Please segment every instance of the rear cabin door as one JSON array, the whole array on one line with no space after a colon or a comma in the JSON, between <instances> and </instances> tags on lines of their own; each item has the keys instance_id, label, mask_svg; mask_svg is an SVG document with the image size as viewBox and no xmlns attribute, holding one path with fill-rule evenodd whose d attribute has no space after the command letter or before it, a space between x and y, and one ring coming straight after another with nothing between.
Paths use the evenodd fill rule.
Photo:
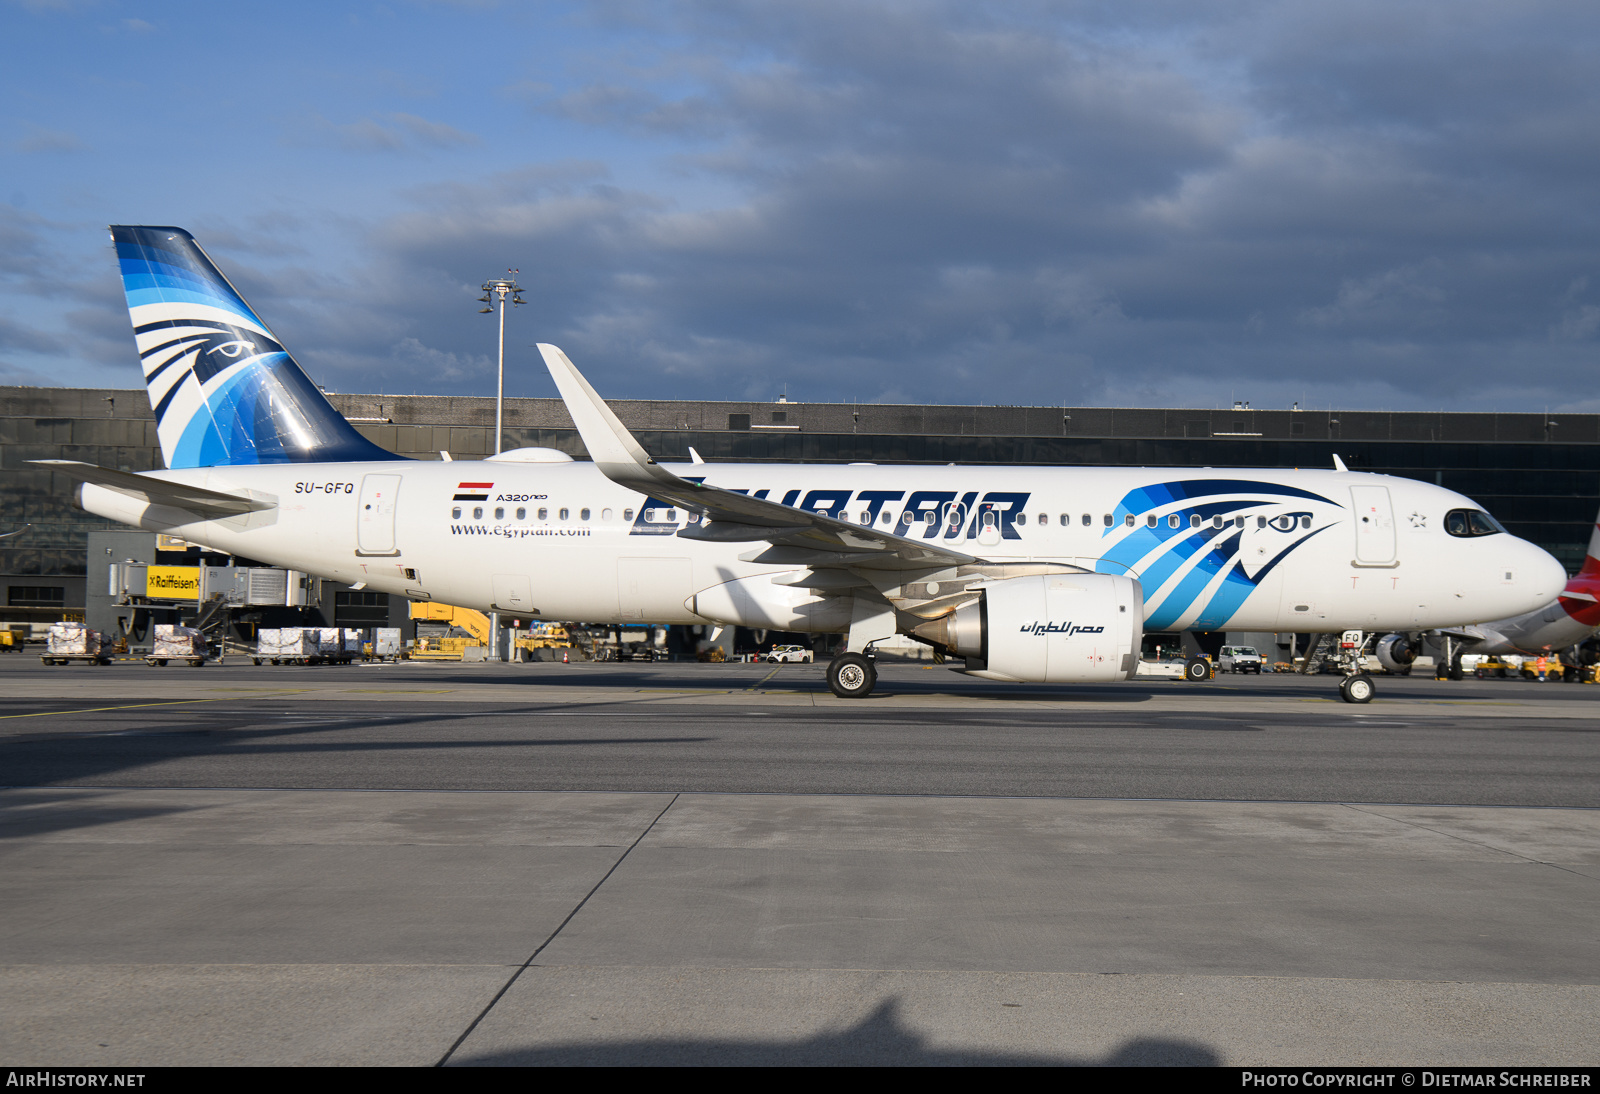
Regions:
<instances>
[{"instance_id":1,"label":"rear cabin door","mask_svg":"<svg viewBox=\"0 0 1600 1094\"><path fill-rule=\"evenodd\" d=\"M367 474L362 480L358 506L358 535L357 554L363 556L393 556L401 554L396 547L395 526L395 507L402 476L390 474Z\"/></svg>"},{"instance_id":2,"label":"rear cabin door","mask_svg":"<svg viewBox=\"0 0 1600 1094\"><path fill-rule=\"evenodd\" d=\"M1355 526L1355 562L1366 565L1386 565L1394 562L1396 555L1396 534L1389 491L1386 487L1376 486L1351 486L1353 519Z\"/></svg>"}]
</instances>

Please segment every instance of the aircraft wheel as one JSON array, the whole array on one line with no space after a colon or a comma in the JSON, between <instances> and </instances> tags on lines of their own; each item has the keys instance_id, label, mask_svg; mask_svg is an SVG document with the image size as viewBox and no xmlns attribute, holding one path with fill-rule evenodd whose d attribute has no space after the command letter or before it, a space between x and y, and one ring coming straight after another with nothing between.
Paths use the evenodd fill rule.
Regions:
<instances>
[{"instance_id":1,"label":"aircraft wheel","mask_svg":"<svg viewBox=\"0 0 1600 1094\"><path fill-rule=\"evenodd\" d=\"M1205 681L1211 677L1211 665L1205 658L1196 657L1189 660L1185 667L1185 679L1194 682Z\"/></svg>"},{"instance_id":2,"label":"aircraft wheel","mask_svg":"<svg viewBox=\"0 0 1600 1094\"><path fill-rule=\"evenodd\" d=\"M1340 696L1343 701L1357 704L1370 702L1375 694L1375 687L1371 678L1364 674L1346 677L1340 686Z\"/></svg>"},{"instance_id":3,"label":"aircraft wheel","mask_svg":"<svg viewBox=\"0 0 1600 1094\"><path fill-rule=\"evenodd\" d=\"M873 662L862 654L854 653L844 653L834 659L828 668L828 680L830 688L835 695L842 698L865 698L873 691L876 679L876 671Z\"/></svg>"}]
</instances>

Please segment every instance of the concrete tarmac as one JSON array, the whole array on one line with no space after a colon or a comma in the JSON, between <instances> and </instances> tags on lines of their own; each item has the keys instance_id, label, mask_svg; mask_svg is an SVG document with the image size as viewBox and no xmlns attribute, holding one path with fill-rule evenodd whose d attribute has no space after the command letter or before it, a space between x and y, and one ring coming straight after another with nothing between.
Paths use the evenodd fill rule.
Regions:
<instances>
[{"instance_id":1,"label":"concrete tarmac","mask_svg":"<svg viewBox=\"0 0 1600 1094\"><path fill-rule=\"evenodd\" d=\"M231 1063L779 1063L1600 1064L1600 770L1588 686L1380 681L1381 700L1361 709L1329 700L1332 678L1015 690L912 667L887 667L879 699L845 704L820 691L818 670L679 665L48 669L0 666L0 850L8 883L0 894L0 1058L39 1066Z\"/></svg>"}]
</instances>

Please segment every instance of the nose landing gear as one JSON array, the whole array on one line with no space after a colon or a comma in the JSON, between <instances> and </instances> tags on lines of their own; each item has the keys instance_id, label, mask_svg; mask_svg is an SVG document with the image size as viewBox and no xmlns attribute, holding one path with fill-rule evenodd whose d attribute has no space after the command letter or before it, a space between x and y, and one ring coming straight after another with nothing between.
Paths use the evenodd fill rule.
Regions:
<instances>
[{"instance_id":1,"label":"nose landing gear","mask_svg":"<svg viewBox=\"0 0 1600 1094\"><path fill-rule=\"evenodd\" d=\"M1340 697L1345 703L1369 703L1375 694L1375 686L1371 677L1365 673L1361 664L1361 651L1364 645L1365 634L1360 631L1345 631L1341 637L1339 645L1339 660L1346 677L1340 684Z\"/></svg>"},{"instance_id":2,"label":"nose landing gear","mask_svg":"<svg viewBox=\"0 0 1600 1094\"><path fill-rule=\"evenodd\" d=\"M1370 676L1363 673L1346 677L1340 684L1340 696L1343 701L1350 703L1369 703L1375 694L1375 687Z\"/></svg>"}]
</instances>

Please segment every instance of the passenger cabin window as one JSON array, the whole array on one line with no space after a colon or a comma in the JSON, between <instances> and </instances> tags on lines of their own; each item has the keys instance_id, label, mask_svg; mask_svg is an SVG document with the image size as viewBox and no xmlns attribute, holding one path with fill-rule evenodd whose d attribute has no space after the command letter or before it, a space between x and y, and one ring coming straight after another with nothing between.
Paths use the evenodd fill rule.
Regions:
<instances>
[{"instance_id":1,"label":"passenger cabin window","mask_svg":"<svg viewBox=\"0 0 1600 1094\"><path fill-rule=\"evenodd\" d=\"M1081 524L1086 527L1091 526L1092 522L1092 515L1087 513L1082 514ZM1109 518L1107 522L1109 524Z\"/></svg>"},{"instance_id":2,"label":"passenger cabin window","mask_svg":"<svg viewBox=\"0 0 1600 1094\"><path fill-rule=\"evenodd\" d=\"M1505 530L1484 511L1459 509L1450 511L1445 515L1444 528L1448 534L1455 537L1468 538L1495 534Z\"/></svg>"},{"instance_id":3,"label":"passenger cabin window","mask_svg":"<svg viewBox=\"0 0 1600 1094\"><path fill-rule=\"evenodd\" d=\"M460 519L462 514L462 509L458 506L452 508L451 513L452 519Z\"/></svg>"},{"instance_id":4,"label":"passenger cabin window","mask_svg":"<svg viewBox=\"0 0 1600 1094\"><path fill-rule=\"evenodd\" d=\"M544 521L548 520L548 509L542 507L537 510L537 517L540 521Z\"/></svg>"},{"instance_id":5,"label":"passenger cabin window","mask_svg":"<svg viewBox=\"0 0 1600 1094\"><path fill-rule=\"evenodd\" d=\"M505 519L504 518L505 511L503 507L495 507L494 516L497 521Z\"/></svg>"},{"instance_id":6,"label":"passenger cabin window","mask_svg":"<svg viewBox=\"0 0 1600 1094\"><path fill-rule=\"evenodd\" d=\"M1062 513L1060 515L1059 522L1061 526L1066 527L1071 525L1071 519L1070 514Z\"/></svg>"},{"instance_id":7,"label":"passenger cabin window","mask_svg":"<svg viewBox=\"0 0 1600 1094\"><path fill-rule=\"evenodd\" d=\"M623 519L626 521L632 521L634 517L634 511L630 508L625 508L623 511Z\"/></svg>"},{"instance_id":8,"label":"passenger cabin window","mask_svg":"<svg viewBox=\"0 0 1600 1094\"><path fill-rule=\"evenodd\" d=\"M478 520L482 520L484 515L484 507L474 507L473 512L473 519Z\"/></svg>"},{"instance_id":9,"label":"passenger cabin window","mask_svg":"<svg viewBox=\"0 0 1600 1094\"><path fill-rule=\"evenodd\" d=\"M1158 519L1156 515L1152 514L1147 516L1147 527L1152 529L1158 526Z\"/></svg>"},{"instance_id":10,"label":"passenger cabin window","mask_svg":"<svg viewBox=\"0 0 1600 1094\"><path fill-rule=\"evenodd\" d=\"M559 509L558 515L559 520L564 521L569 520L569 509L564 507Z\"/></svg>"},{"instance_id":11,"label":"passenger cabin window","mask_svg":"<svg viewBox=\"0 0 1600 1094\"><path fill-rule=\"evenodd\" d=\"M590 519L591 511L587 508L580 509L580 519L583 521L587 521Z\"/></svg>"},{"instance_id":12,"label":"passenger cabin window","mask_svg":"<svg viewBox=\"0 0 1600 1094\"><path fill-rule=\"evenodd\" d=\"M1264 516L1257 516L1257 529L1263 529L1266 527L1267 521Z\"/></svg>"},{"instance_id":13,"label":"passenger cabin window","mask_svg":"<svg viewBox=\"0 0 1600 1094\"><path fill-rule=\"evenodd\" d=\"M1196 514L1191 514L1190 523L1191 528L1199 528L1201 524L1201 518Z\"/></svg>"},{"instance_id":14,"label":"passenger cabin window","mask_svg":"<svg viewBox=\"0 0 1600 1094\"><path fill-rule=\"evenodd\" d=\"M1169 516L1168 521L1169 528L1175 529L1180 526L1180 518L1178 514L1173 514Z\"/></svg>"},{"instance_id":15,"label":"passenger cabin window","mask_svg":"<svg viewBox=\"0 0 1600 1094\"><path fill-rule=\"evenodd\" d=\"M526 519L526 509L520 506L516 511L516 518L518 521L522 521Z\"/></svg>"},{"instance_id":16,"label":"passenger cabin window","mask_svg":"<svg viewBox=\"0 0 1600 1094\"><path fill-rule=\"evenodd\" d=\"M1042 512L1037 515L1037 523L1041 526L1048 526L1048 517L1046 513Z\"/></svg>"},{"instance_id":17,"label":"passenger cabin window","mask_svg":"<svg viewBox=\"0 0 1600 1094\"><path fill-rule=\"evenodd\" d=\"M1125 527L1134 527L1135 523L1135 517L1132 513L1125 516ZM1112 523L1112 519L1110 515L1107 515L1106 524L1109 525Z\"/></svg>"},{"instance_id":18,"label":"passenger cabin window","mask_svg":"<svg viewBox=\"0 0 1600 1094\"><path fill-rule=\"evenodd\" d=\"M613 509L607 508L602 510L601 519L608 522L613 519Z\"/></svg>"}]
</instances>

